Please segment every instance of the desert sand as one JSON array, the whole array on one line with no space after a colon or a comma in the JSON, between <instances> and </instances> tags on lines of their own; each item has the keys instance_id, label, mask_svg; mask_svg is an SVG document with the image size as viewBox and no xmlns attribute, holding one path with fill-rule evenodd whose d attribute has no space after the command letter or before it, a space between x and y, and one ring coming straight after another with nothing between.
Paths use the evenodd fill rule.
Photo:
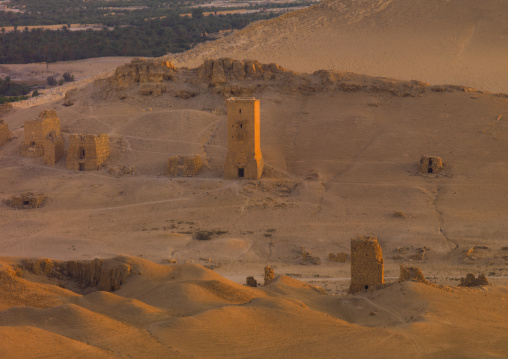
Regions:
<instances>
[{"instance_id":1,"label":"desert sand","mask_svg":"<svg viewBox=\"0 0 508 359\"><path fill-rule=\"evenodd\" d=\"M271 20L252 25L232 35L211 43L207 43L185 53L175 55L175 65L197 66L206 58L232 57L239 60L253 59L266 63L274 62L290 69L301 72L311 72L322 69L353 72L376 76L383 76L406 80L419 80L437 84L456 84L497 92L508 92L506 64L508 60L508 24L506 20L506 2L502 0L410 0L333 0L323 2L308 9L293 12Z\"/></svg>"},{"instance_id":2,"label":"desert sand","mask_svg":"<svg viewBox=\"0 0 508 359\"><path fill-rule=\"evenodd\" d=\"M72 106L64 106L63 94L49 94L34 102L25 103L0 114L12 133L12 139L0 148L0 200L25 192L43 192L49 197L42 208L13 209L4 202L0 206L0 351L10 357L160 357L191 358L325 357L448 358L508 356L507 331L508 258L507 189L508 97L499 89L461 81L442 67L430 51L425 57L435 65L422 70L429 77L408 77L386 57L378 62L398 73L390 78L340 71L316 71L334 66L311 67L311 60L325 59L332 46L320 45L323 56L316 58L317 49L280 59L289 70L263 63L270 54L268 29L299 15L319 23L315 12L321 8L323 16L354 17L368 2L326 2L305 11L249 27L243 34L265 27L256 58L252 72L242 80L228 67L232 60L222 59L202 65L204 58L223 52L226 39L207 44L179 57L138 61L111 76L95 74L67 91ZM112 153L99 171L78 172L67 170L63 158L54 166L45 166L40 158L21 157L24 121L33 120L45 107L57 110L67 147L71 133L108 133ZM230 96L254 96L261 100L261 148L266 166L260 181L224 180L222 174L227 148L225 99ZM329 262L328 253L350 253L350 239L358 235L376 235L384 254L386 287L349 295L350 262ZM165 173L169 156L199 154L205 165L198 177L168 177ZM400 264L419 266L431 284L398 281ZM445 168L438 174L420 173L417 168L421 155L441 156ZM73 277L60 261L84 260L103 259L101 267L88 267ZM262 285L264 265L272 265L278 277L268 285L254 288L244 286L246 276L254 276ZM473 288L458 287L459 279L469 273L486 274L492 284ZM378 21L403 3L376 1L378 11L358 21ZM160 76L160 64L171 59L190 68L169 69L163 81ZM130 74L145 67L150 81L144 83ZM305 252L320 260L314 265L302 260ZM147 88L164 88L162 95L145 94ZM229 56L243 58L240 42ZM200 231L212 232L209 240L195 239ZM26 265L50 257L52 265ZM315 30L286 32L297 37ZM322 7L351 6L331 12ZM492 36L493 40L503 36L502 26ZM482 7L500 3L489 1L471 8ZM414 19L400 36L411 32ZM294 73L298 60L305 69ZM472 77L487 79L479 70ZM351 45L348 52L363 48ZM464 12L474 6L467 2ZM392 14L393 22L403 21Z\"/></svg>"}]
</instances>

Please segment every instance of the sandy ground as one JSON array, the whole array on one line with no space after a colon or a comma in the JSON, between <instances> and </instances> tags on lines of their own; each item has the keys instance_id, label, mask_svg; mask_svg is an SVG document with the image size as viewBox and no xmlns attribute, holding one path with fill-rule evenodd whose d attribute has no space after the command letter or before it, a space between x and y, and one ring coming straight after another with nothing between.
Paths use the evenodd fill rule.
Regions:
<instances>
[{"instance_id":1,"label":"sandy ground","mask_svg":"<svg viewBox=\"0 0 508 359\"><path fill-rule=\"evenodd\" d=\"M418 0L414 1L390 0L362 1L358 0L336 1L323 2L308 9L291 13L269 21L255 24L233 35L198 47L186 53L174 55L176 65L198 66L204 58L231 57L241 60L254 59L266 63L273 62L299 72L311 72L322 69L345 71L410 80L419 80L437 84L459 84L495 92L508 92L508 73L505 66L508 61L508 8L504 0L488 0L479 2L475 0Z\"/></svg>"},{"instance_id":2,"label":"sandy ground","mask_svg":"<svg viewBox=\"0 0 508 359\"><path fill-rule=\"evenodd\" d=\"M0 204L0 255L11 257L0 259L0 351L9 357L45 356L70 357L178 357L243 358L323 357L450 358L507 356L508 214L507 188L508 98L465 89L430 92L404 97L377 90L299 92L297 88L274 82L262 83L253 94L261 100L261 145L267 173L260 181L223 181L222 168L227 153L225 99L202 83L196 85L198 95L187 100L175 97L177 90L191 87L190 82L167 82L168 92L159 97L139 95L138 86L124 90L126 98L91 81L125 59L97 60L71 64L83 82L69 95L75 105L65 108L61 92L19 105L2 116L12 133L12 139L0 148L0 200L26 191L45 192L49 199L43 208L22 210ZM112 152L101 171L75 172L65 169L65 157L53 167L20 155L24 121L34 119L44 107L58 111L67 147L70 133L109 133ZM132 273L119 290L111 293L79 288L68 278L37 276L27 271L13 272L19 257L44 257L60 260L107 258L119 255L115 262L128 265ZM351 238L357 235L376 235L384 253L386 289L347 296L351 263L328 262L328 253L349 252ZM366 2L329 2L327 6L347 6L333 15L354 19L344 27L383 17L403 5L401 1L368 3L380 7L367 17L361 10ZM196 178L168 178L165 174L167 159L174 154L200 154L206 167ZM441 156L447 167L439 176L420 175L415 168L422 154ZM433 284L397 283L400 264L418 265ZM249 274L262 283L264 265L271 264L282 277L266 287L251 288L242 285ZM286 54L286 66L310 64L317 56L289 56L289 52L272 51L267 37L260 59ZM486 274L493 285L472 289L456 288L460 278L471 272ZM434 67L419 79L437 78L436 83L446 83L457 74L449 68ZM300 14L321 20L325 32L331 12L312 13L323 4ZM207 45L178 58L190 65L212 45ZM322 260L320 265L302 265L301 247ZM457 17L472 6L478 13L499 3L490 1L464 7ZM206 242L194 239L199 230L218 233ZM380 80L361 75L356 80L367 88ZM428 247L424 261L412 258L423 247ZM467 78L486 78L487 66ZM319 294L304 282L323 287L328 295ZM222 53L225 43L220 41L209 55ZM361 11L344 13L354 3ZM262 30L261 23L243 32ZM385 80L399 87L406 84L396 80ZM324 59L332 48L322 45ZM291 15L267 24L294 19ZM122 176L121 168L134 170ZM402 65L399 78L407 77ZM395 66L386 56L386 67ZM502 38L503 26L494 38ZM428 63L437 59L429 52ZM393 23L403 21L392 14ZM240 55L244 44L236 43ZM311 27L303 34L315 34Z\"/></svg>"},{"instance_id":3,"label":"sandy ground","mask_svg":"<svg viewBox=\"0 0 508 359\"><path fill-rule=\"evenodd\" d=\"M0 274L0 349L6 357L13 358L50 356L63 358L78 357L115 358L127 357L188 358L302 358L311 357L334 358L424 358L505 357L508 353L506 339L508 308L506 303L507 287L491 286L476 289L441 287L412 282L396 283L377 291L346 296L323 295L304 283L285 276L279 277L267 285L258 288L246 287L230 281L198 265L159 265L133 257L119 257L114 260L118 265L128 266L132 273L120 289L112 293L104 291L78 294L65 288L69 281L50 279L45 284L33 281L35 276L28 273L19 278L7 264L1 264Z\"/></svg>"}]
</instances>

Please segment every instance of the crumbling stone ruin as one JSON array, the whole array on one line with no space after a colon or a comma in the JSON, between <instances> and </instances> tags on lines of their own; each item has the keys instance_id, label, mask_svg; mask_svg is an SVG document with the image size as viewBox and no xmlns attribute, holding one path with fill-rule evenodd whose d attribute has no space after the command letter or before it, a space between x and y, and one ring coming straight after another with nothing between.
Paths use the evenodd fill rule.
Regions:
<instances>
[{"instance_id":1,"label":"crumbling stone ruin","mask_svg":"<svg viewBox=\"0 0 508 359\"><path fill-rule=\"evenodd\" d=\"M201 80L208 83L212 86L222 85L232 80L242 80L247 79L254 80L258 79L269 80L275 78L277 74L281 74L286 72L293 73L278 65L273 63L269 64L262 64L256 61L245 60L243 61L235 60L228 58L220 58L222 59L211 60L205 60L204 64L198 68L198 74Z\"/></svg>"},{"instance_id":2,"label":"crumbling stone ruin","mask_svg":"<svg viewBox=\"0 0 508 359\"><path fill-rule=\"evenodd\" d=\"M67 278L75 280L81 289L85 289L94 287L101 291L113 291L119 289L123 283L131 274L131 267L127 264L111 259L103 260L97 258L93 260L74 261L76 260L66 261L55 261L47 259L34 260L26 260L23 264L23 269L27 270L37 275L44 275L61 279Z\"/></svg>"},{"instance_id":3,"label":"crumbling stone ruin","mask_svg":"<svg viewBox=\"0 0 508 359\"><path fill-rule=\"evenodd\" d=\"M300 264L304 264L304 265L308 264L319 265L321 264L321 260L319 257L313 256L312 256L311 252L306 249L305 247L301 247L299 251L298 252L298 257L301 259Z\"/></svg>"},{"instance_id":4,"label":"crumbling stone ruin","mask_svg":"<svg viewBox=\"0 0 508 359\"><path fill-rule=\"evenodd\" d=\"M268 284L273 280L275 276L273 268L271 268L268 264L264 269L264 285L266 285Z\"/></svg>"},{"instance_id":5,"label":"crumbling stone ruin","mask_svg":"<svg viewBox=\"0 0 508 359\"><path fill-rule=\"evenodd\" d=\"M202 167L202 161L199 155L193 156L174 156L169 158L167 168L167 175L174 177L175 176L188 176L190 177L198 175Z\"/></svg>"},{"instance_id":6,"label":"crumbling stone ruin","mask_svg":"<svg viewBox=\"0 0 508 359\"><path fill-rule=\"evenodd\" d=\"M489 282L486 276L483 274L478 275L478 277L475 277L475 275L471 273L468 273L465 278L461 278L460 282L460 286L467 287L489 285Z\"/></svg>"},{"instance_id":7,"label":"crumbling stone ruin","mask_svg":"<svg viewBox=\"0 0 508 359\"><path fill-rule=\"evenodd\" d=\"M358 236L358 237L351 239L351 282L349 292L354 293L366 290L384 283L384 262L381 248L378 243L376 237L370 237Z\"/></svg>"},{"instance_id":8,"label":"crumbling stone ruin","mask_svg":"<svg viewBox=\"0 0 508 359\"><path fill-rule=\"evenodd\" d=\"M93 170L98 170L110 154L109 138L107 134L75 134L70 136L70 141L66 164L67 169L84 171Z\"/></svg>"},{"instance_id":9,"label":"crumbling stone ruin","mask_svg":"<svg viewBox=\"0 0 508 359\"><path fill-rule=\"evenodd\" d=\"M25 209L34 208L39 208L45 205L47 197L44 193L38 193L29 192L23 193L18 195L12 196L4 202L9 206L15 208Z\"/></svg>"},{"instance_id":10,"label":"crumbling stone ruin","mask_svg":"<svg viewBox=\"0 0 508 359\"><path fill-rule=\"evenodd\" d=\"M159 96L166 92L167 88L163 81L173 79L175 71L173 64L169 61L164 59L153 59L135 58L128 64L123 65L117 68L112 78L113 83L120 89L125 89L134 83L139 83L141 87L140 90L140 94L145 95L152 95Z\"/></svg>"},{"instance_id":11,"label":"crumbling stone ruin","mask_svg":"<svg viewBox=\"0 0 508 359\"><path fill-rule=\"evenodd\" d=\"M343 263L347 261L348 260L350 256L348 254L341 252L337 252L339 253L329 253L328 260L332 262L341 262Z\"/></svg>"},{"instance_id":12,"label":"crumbling stone ruin","mask_svg":"<svg viewBox=\"0 0 508 359\"><path fill-rule=\"evenodd\" d=\"M425 155L421 157L418 167L419 172L423 174L436 174L442 171L443 169L443 162L441 158L440 157L432 156L427 156Z\"/></svg>"},{"instance_id":13,"label":"crumbling stone ruin","mask_svg":"<svg viewBox=\"0 0 508 359\"><path fill-rule=\"evenodd\" d=\"M257 280L252 276L248 276L246 279L246 286L253 287L257 287Z\"/></svg>"},{"instance_id":14,"label":"crumbling stone ruin","mask_svg":"<svg viewBox=\"0 0 508 359\"><path fill-rule=\"evenodd\" d=\"M235 179L242 178L256 180L261 177L263 170L263 160L260 148L260 100L253 98L232 98L227 101L228 150L224 167L224 179Z\"/></svg>"},{"instance_id":15,"label":"crumbling stone ruin","mask_svg":"<svg viewBox=\"0 0 508 359\"><path fill-rule=\"evenodd\" d=\"M410 281L420 282L424 283L428 283L428 282L425 278L420 268L403 265L400 266L400 271L399 282Z\"/></svg>"},{"instance_id":16,"label":"crumbling stone ruin","mask_svg":"<svg viewBox=\"0 0 508 359\"><path fill-rule=\"evenodd\" d=\"M4 121L0 119L0 146L1 146L9 141L10 135L9 131L8 126Z\"/></svg>"},{"instance_id":17,"label":"crumbling stone ruin","mask_svg":"<svg viewBox=\"0 0 508 359\"><path fill-rule=\"evenodd\" d=\"M25 121L24 126L24 140L21 149L21 153L23 156L35 158L36 157L43 157L45 164L54 165L60 158L64 156L64 141L61 133L60 120L54 110L50 109L44 109L35 121Z\"/></svg>"}]
</instances>

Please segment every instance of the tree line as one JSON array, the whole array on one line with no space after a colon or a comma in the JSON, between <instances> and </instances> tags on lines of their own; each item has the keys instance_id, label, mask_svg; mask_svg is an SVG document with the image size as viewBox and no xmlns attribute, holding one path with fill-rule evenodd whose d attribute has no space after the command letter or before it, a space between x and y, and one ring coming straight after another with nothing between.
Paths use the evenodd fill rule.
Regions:
<instances>
[{"instance_id":1,"label":"tree line","mask_svg":"<svg viewBox=\"0 0 508 359\"><path fill-rule=\"evenodd\" d=\"M24 29L11 32L0 31L0 63L16 63L49 62L76 60L94 57L115 56L138 56L155 57L170 53L176 53L188 50L197 43L207 40L206 33L211 33L229 29L241 29L253 21L274 17L274 14L237 14L189 18L173 13L165 18L142 22L134 26L117 26L112 30L105 29L97 31L90 30L84 31L71 31L65 27L60 30Z\"/></svg>"}]
</instances>

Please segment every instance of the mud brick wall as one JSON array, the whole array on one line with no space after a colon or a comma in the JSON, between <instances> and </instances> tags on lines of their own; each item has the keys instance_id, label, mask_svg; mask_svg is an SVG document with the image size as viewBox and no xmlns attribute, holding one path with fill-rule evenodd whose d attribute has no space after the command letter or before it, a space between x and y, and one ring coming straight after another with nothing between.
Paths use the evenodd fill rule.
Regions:
<instances>
[{"instance_id":1,"label":"mud brick wall","mask_svg":"<svg viewBox=\"0 0 508 359\"><path fill-rule=\"evenodd\" d=\"M168 161L166 174L169 176L188 176L190 177L198 175L202 167L202 161L199 155L193 156L176 156L170 157Z\"/></svg>"},{"instance_id":2,"label":"mud brick wall","mask_svg":"<svg viewBox=\"0 0 508 359\"><path fill-rule=\"evenodd\" d=\"M66 166L68 169L81 171L98 170L108 157L111 151L109 144L109 138L107 134L75 134L70 136L68 153L67 157Z\"/></svg>"},{"instance_id":3,"label":"mud brick wall","mask_svg":"<svg viewBox=\"0 0 508 359\"><path fill-rule=\"evenodd\" d=\"M359 236L351 240L351 278L350 293L360 292L384 283L384 262L381 248L378 243L376 237L367 237Z\"/></svg>"}]
</instances>

